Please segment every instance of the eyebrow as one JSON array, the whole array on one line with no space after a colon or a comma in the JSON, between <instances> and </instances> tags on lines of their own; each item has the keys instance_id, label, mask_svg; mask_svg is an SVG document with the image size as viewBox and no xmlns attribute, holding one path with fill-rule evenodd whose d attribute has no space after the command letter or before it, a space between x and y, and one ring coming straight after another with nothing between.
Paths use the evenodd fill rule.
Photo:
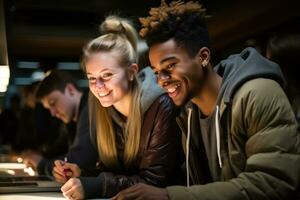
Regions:
<instances>
[{"instance_id":1,"label":"eyebrow","mask_svg":"<svg viewBox=\"0 0 300 200\"><path fill-rule=\"evenodd\" d=\"M108 70L110 69L106 68L102 70L98 73L102 73L106 71L110 71ZM87 75L94 75L92 73L86 72Z\"/></svg>"},{"instance_id":2,"label":"eyebrow","mask_svg":"<svg viewBox=\"0 0 300 200\"><path fill-rule=\"evenodd\" d=\"M173 59L177 59L176 58L175 56L170 56L168 57L167 57L161 60L160 63L160 64L164 64L163 63Z\"/></svg>"}]
</instances>

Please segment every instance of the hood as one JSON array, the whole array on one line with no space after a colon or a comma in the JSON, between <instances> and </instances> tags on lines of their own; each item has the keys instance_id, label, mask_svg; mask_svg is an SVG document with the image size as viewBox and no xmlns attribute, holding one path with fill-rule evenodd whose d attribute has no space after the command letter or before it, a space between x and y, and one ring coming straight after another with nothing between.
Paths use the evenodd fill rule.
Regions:
<instances>
[{"instance_id":1,"label":"hood","mask_svg":"<svg viewBox=\"0 0 300 200\"><path fill-rule=\"evenodd\" d=\"M214 69L221 77L223 77L221 89L217 100L218 105L223 98L225 104L229 104L232 102L233 96L239 87L247 81L252 79L259 78L265 78L272 79L279 83L283 87L285 86L285 82L280 68L276 63L272 62L261 55L257 52L254 48L248 47L239 54L231 55L227 59L220 62Z\"/></svg>"},{"instance_id":2,"label":"hood","mask_svg":"<svg viewBox=\"0 0 300 200\"><path fill-rule=\"evenodd\" d=\"M223 166L221 156L220 121L220 108L219 106L222 99L223 99L225 104L230 104L236 91L238 90L240 86L249 80L256 78L267 78L272 79L279 83L284 88L285 82L282 73L279 66L260 55L255 49L250 47L243 50L240 54L232 55L227 59L220 62L214 69L222 78L222 83L220 91L217 100L215 115L215 126L216 142L217 156L220 168ZM194 133L191 131L193 124L193 113L198 112L195 106L192 102L188 102L184 108L181 113L181 119L186 119L187 127L182 127L187 129L186 150L186 158L187 180L187 186L189 186L189 179L190 175L189 170L189 156L190 138L196 137L198 133Z\"/></svg>"},{"instance_id":3,"label":"hood","mask_svg":"<svg viewBox=\"0 0 300 200\"><path fill-rule=\"evenodd\" d=\"M140 80L141 88L141 105L142 111L143 113L147 111L153 102L161 95L166 92L157 84L157 78L154 73L152 69L149 67L147 67L145 68L139 72L138 77L139 82Z\"/></svg>"}]
</instances>

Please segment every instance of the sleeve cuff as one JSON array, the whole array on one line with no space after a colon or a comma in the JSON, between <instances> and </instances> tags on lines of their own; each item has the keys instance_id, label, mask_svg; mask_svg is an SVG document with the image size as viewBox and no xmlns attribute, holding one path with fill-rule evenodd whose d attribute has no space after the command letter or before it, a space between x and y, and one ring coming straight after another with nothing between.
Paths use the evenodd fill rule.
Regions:
<instances>
[{"instance_id":1,"label":"sleeve cuff","mask_svg":"<svg viewBox=\"0 0 300 200\"><path fill-rule=\"evenodd\" d=\"M191 199L194 199L191 195L187 190L187 187L181 186L171 186L166 188L168 193L169 199L172 200Z\"/></svg>"},{"instance_id":2,"label":"sleeve cuff","mask_svg":"<svg viewBox=\"0 0 300 200\"><path fill-rule=\"evenodd\" d=\"M53 161L45 159L43 159L38 163L37 170L38 174L41 175L45 175L52 176L53 162Z\"/></svg>"},{"instance_id":3,"label":"sleeve cuff","mask_svg":"<svg viewBox=\"0 0 300 200\"><path fill-rule=\"evenodd\" d=\"M98 177L81 177L79 178L81 182L82 186L84 190L86 200L88 198L96 198L103 197L105 193L105 187L104 182L105 184L104 177L104 176L100 174Z\"/></svg>"}]
</instances>

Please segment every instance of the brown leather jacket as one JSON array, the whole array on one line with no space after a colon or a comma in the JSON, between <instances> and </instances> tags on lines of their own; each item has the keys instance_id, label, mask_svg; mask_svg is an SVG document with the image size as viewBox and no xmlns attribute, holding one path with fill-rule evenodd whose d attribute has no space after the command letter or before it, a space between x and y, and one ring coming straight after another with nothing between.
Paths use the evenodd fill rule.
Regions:
<instances>
[{"instance_id":1,"label":"brown leather jacket","mask_svg":"<svg viewBox=\"0 0 300 200\"><path fill-rule=\"evenodd\" d=\"M155 100L143 115L144 120L142 125L140 150L139 151L139 158L135 165L130 170L126 170L123 166L119 166L119 170L115 170L102 168L100 175L98 177L84 178L80 178L85 192L85 198L102 197L110 197L116 194L121 190L140 182L162 187L173 184L180 167L183 156L182 151L180 130L175 120L176 114L175 106L167 94L162 94ZM122 162L124 146L124 140L123 129L115 123L115 130L117 141L117 148L120 162Z\"/></svg>"}]
</instances>

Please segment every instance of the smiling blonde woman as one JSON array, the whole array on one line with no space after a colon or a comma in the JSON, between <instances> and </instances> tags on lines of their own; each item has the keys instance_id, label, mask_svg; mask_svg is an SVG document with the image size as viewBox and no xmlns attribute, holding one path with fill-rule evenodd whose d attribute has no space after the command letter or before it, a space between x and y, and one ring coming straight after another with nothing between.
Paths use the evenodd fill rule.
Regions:
<instances>
[{"instance_id":1,"label":"smiling blonde woman","mask_svg":"<svg viewBox=\"0 0 300 200\"><path fill-rule=\"evenodd\" d=\"M95 131L92 135L98 149L100 165L100 173L98 177L89 177L71 178L62 188L64 196L70 199L76 199L100 197L111 197L121 190L140 182L162 187L174 183L175 174L179 168L181 151L180 134L175 119L175 106L167 95L156 83L156 78L151 69L146 67L138 73L137 32L127 20L114 16L108 16L101 26L103 35L89 42L83 50L82 64L89 81L89 87L92 95L89 100L91 120L96 122ZM81 173L79 168L72 164L67 163L62 166L57 166L57 172L63 176L63 169L70 168L78 177Z\"/></svg>"}]
</instances>

